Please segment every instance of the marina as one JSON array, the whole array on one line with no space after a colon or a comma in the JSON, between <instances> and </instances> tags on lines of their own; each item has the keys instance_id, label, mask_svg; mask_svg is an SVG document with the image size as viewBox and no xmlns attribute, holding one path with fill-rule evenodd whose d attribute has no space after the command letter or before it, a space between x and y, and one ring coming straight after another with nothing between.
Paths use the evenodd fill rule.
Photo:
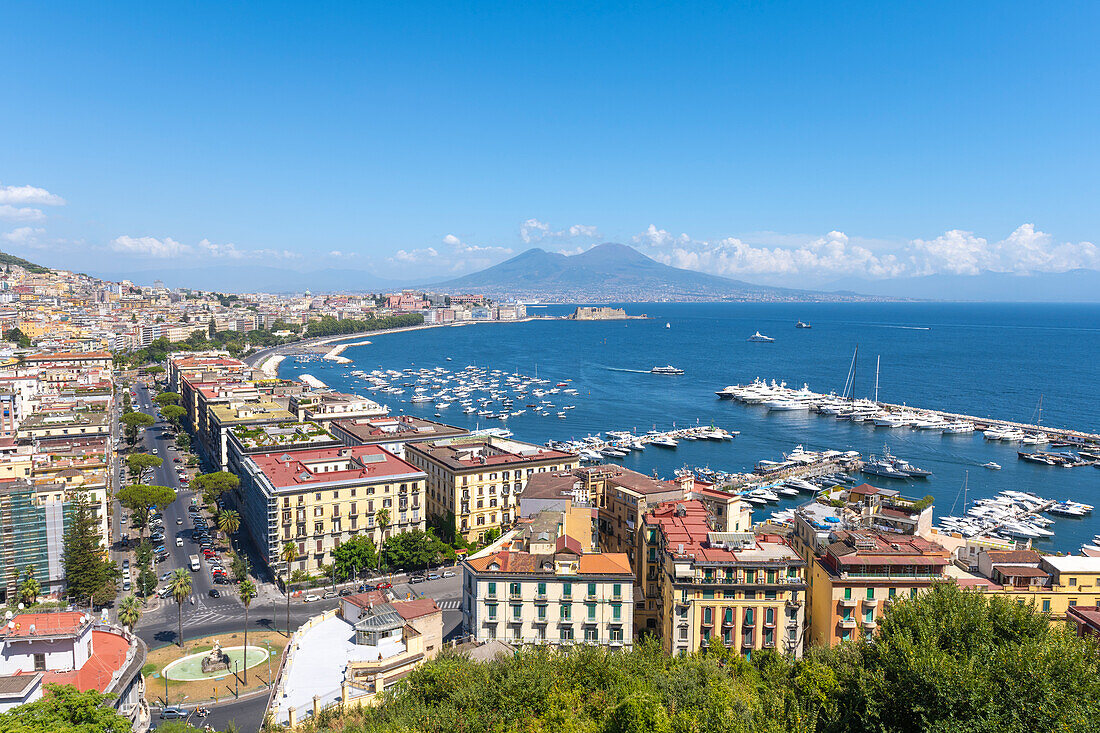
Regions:
<instances>
[{"instance_id":1,"label":"marina","mask_svg":"<svg viewBox=\"0 0 1100 733\"><path fill-rule=\"evenodd\" d=\"M608 431L604 434L590 435L581 440L549 441L546 445L551 448L576 453L583 463L599 463L609 459L623 458L635 451L643 451L649 446L667 449L675 449L681 441L710 441L719 442L732 440L739 433L712 426L695 426L684 428L675 428L668 430L657 430L656 427L645 433L638 433L630 431Z\"/></svg>"}]
</instances>

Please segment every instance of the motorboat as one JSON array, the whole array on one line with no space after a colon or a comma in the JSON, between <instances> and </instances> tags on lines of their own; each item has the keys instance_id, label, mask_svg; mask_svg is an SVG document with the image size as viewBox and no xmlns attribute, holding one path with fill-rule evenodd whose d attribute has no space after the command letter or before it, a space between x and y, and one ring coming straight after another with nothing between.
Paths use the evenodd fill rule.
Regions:
<instances>
[{"instance_id":1,"label":"motorboat","mask_svg":"<svg viewBox=\"0 0 1100 733\"><path fill-rule=\"evenodd\" d=\"M679 442L669 436L663 436L649 440L650 444L661 447L670 448L676 448Z\"/></svg>"},{"instance_id":2,"label":"motorboat","mask_svg":"<svg viewBox=\"0 0 1100 733\"><path fill-rule=\"evenodd\" d=\"M991 461L981 465L985 468L993 470L1001 470L1001 466L995 462Z\"/></svg>"},{"instance_id":3,"label":"motorboat","mask_svg":"<svg viewBox=\"0 0 1100 733\"><path fill-rule=\"evenodd\" d=\"M781 399L769 400L763 403L766 408L770 411L803 411L809 409L809 404L798 400L786 398Z\"/></svg>"},{"instance_id":4,"label":"motorboat","mask_svg":"<svg viewBox=\"0 0 1100 733\"><path fill-rule=\"evenodd\" d=\"M653 366L650 371L651 374L669 375L683 375L685 370L669 365L665 366Z\"/></svg>"},{"instance_id":5,"label":"motorboat","mask_svg":"<svg viewBox=\"0 0 1100 733\"><path fill-rule=\"evenodd\" d=\"M798 320L795 327L799 329L811 329L812 325L808 323Z\"/></svg>"},{"instance_id":6,"label":"motorboat","mask_svg":"<svg viewBox=\"0 0 1100 733\"><path fill-rule=\"evenodd\" d=\"M775 339L761 334L758 330L752 335L747 340L751 342L774 342Z\"/></svg>"}]
</instances>

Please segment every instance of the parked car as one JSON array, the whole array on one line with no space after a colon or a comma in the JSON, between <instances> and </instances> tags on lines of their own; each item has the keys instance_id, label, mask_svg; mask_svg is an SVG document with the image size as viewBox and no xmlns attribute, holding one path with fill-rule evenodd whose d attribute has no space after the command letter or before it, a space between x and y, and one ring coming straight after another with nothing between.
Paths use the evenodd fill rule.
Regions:
<instances>
[{"instance_id":1,"label":"parked car","mask_svg":"<svg viewBox=\"0 0 1100 733\"><path fill-rule=\"evenodd\" d=\"M177 517L176 522L177 525L182 525L184 520L183 519L182 517Z\"/></svg>"},{"instance_id":2,"label":"parked car","mask_svg":"<svg viewBox=\"0 0 1100 733\"><path fill-rule=\"evenodd\" d=\"M442 574L443 579L444 578L451 578L456 576L456 572L449 570L445 570Z\"/></svg>"},{"instance_id":3,"label":"parked car","mask_svg":"<svg viewBox=\"0 0 1100 733\"><path fill-rule=\"evenodd\" d=\"M393 584L389 582L384 582L377 584L376 589L380 590L393 589Z\"/></svg>"},{"instance_id":4,"label":"parked car","mask_svg":"<svg viewBox=\"0 0 1100 733\"><path fill-rule=\"evenodd\" d=\"M179 457L175 457L174 459L173 457L173 462L178 463L182 462L182 459Z\"/></svg>"},{"instance_id":5,"label":"parked car","mask_svg":"<svg viewBox=\"0 0 1100 733\"><path fill-rule=\"evenodd\" d=\"M182 537L177 536L175 539L175 545L178 547L182 547L184 543Z\"/></svg>"},{"instance_id":6,"label":"parked car","mask_svg":"<svg viewBox=\"0 0 1100 733\"><path fill-rule=\"evenodd\" d=\"M321 597L314 594L307 594L303 600L304 603L308 603L320 601Z\"/></svg>"},{"instance_id":7,"label":"parked car","mask_svg":"<svg viewBox=\"0 0 1100 733\"><path fill-rule=\"evenodd\" d=\"M337 597L337 591L330 589L324 592L322 597L325 599L328 599Z\"/></svg>"},{"instance_id":8,"label":"parked car","mask_svg":"<svg viewBox=\"0 0 1100 733\"><path fill-rule=\"evenodd\" d=\"M408 577L408 584L415 584L425 582L426 579L425 576L419 574L415 574Z\"/></svg>"},{"instance_id":9,"label":"parked car","mask_svg":"<svg viewBox=\"0 0 1100 733\"><path fill-rule=\"evenodd\" d=\"M188 717L190 713L187 709L179 706L170 706L162 709L159 716L161 720L172 719L183 719Z\"/></svg>"},{"instance_id":10,"label":"parked car","mask_svg":"<svg viewBox=\"0 0 1100 733\"><path fill-rule=\"evenodd\" d=\"M437 573L431 573L427 576L427 580L432 581L441 579L441 575Z\"/></svg>"},{"instance_id":11,"label":"parked car","mask_svg":"<svg viewBox=\"0 0 1100 733\"><path fill-rule=\"evenodd\" d=\"M165 581L172 577L173 573L172 571L170 571L163 573L160 577L160 581Z\"/></svg>"},{"instance_id":12,"label":"parked car","mask_svg":"<svg viewBox=\"0 0 1100 733\"><path fill-rule=\"evenodd\" d=\"M348 596L353 594L354 590L350 588L342 588L339 592L338 596Z\"/></svg>"},{"instance_id":13,"label":"parked car","mask_svg":"<svg viewBox=\"0 0 1100 733\"><path fill-rule=\"evenodd\" d=\"M377 590L377 586L370 584L363 584L358 587L358 592L362 593Z\"/></svg>"}]
</instances>

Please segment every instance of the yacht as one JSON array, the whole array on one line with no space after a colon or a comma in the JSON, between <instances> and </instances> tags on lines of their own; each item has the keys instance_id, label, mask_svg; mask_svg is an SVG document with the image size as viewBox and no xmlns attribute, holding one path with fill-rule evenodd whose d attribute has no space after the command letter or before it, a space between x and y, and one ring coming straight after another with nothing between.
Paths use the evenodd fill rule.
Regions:
<instances>
[{"instance_id":1,"label":"yacht","mask_svg":"<svg viewBox=\"0 0 1100 733\"><path fill-rule=\"evenodd\" d=\"M774 342L775 339L764 335L757 331L753 335L748 338L748 341L753 342Z\"/></svg>"},{"instance_id":2,"label":"yacht","mask_svg":"<svg viewBox=\"0 0 1100 733\"><path fill-rule=\"evenodd\" d=\"M670 375L683 375L685 370L669 365L661 367L655 366L649 372L653 374Z\"/></svg>"},{"instance_id":3,"label":"yacht","mask_svg":"<svg viewBox=\"0 0 1100 733\"><path fill-rule=\"evenodd\" d=\"M674 438L666 436L651 439L650 444L657 446L671 448L677 447L678 443Z\"/></svg>"},{"instance_id":4,"label":"yacht","mask_svg":"<svg viewBox=\"0 0 1100 733\"><path fill-rule=\"evenodd\" d=\"M769 400L763 403L766 408L770 411L800 411L809 409L809 405L804 402L787 398L781 398L779 399Z\"/></svg>"},{"instance_id":5,"label":"yacht","mask_svg":"<svg viewBox=\"0 0 1100 733\"><path fill-rule=\"evenodd\" d=\"M897 468L891 460L884 459L870 461L862 467L861 472L865 474L889 478L905 480L910 478L910 475Z\"/></svg>"},{"instance_id":6,"label":"yacht","mask_svg":"<svg viewBox=\"0 0 1100 733\"><path fill-rule=\"evenodd\" d=\"M959 421L951 423L941 431L946 435L971 433L975 431L975 426L971 423L967 421Z\"/></svg>"},{"instance_id":7,"label":"yacht","mask_svg":"<svg viewBox=\"0 0 1100 733\"><path fill-rule=\"evenodd\" d=\"M986 468L992 470L1001 470L1001 466L995 462L991 461L981 465Z\"/></svg>"}]
</instances>

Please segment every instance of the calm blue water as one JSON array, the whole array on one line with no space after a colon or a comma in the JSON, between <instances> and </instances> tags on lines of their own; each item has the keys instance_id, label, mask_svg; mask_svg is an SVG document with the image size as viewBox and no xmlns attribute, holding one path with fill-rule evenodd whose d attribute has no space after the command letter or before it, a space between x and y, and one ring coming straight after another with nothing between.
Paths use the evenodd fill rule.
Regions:
<instances>
[{"instance_id":1,"label":"calm blue water","mask_svg":"<svg viewBox=\"0 0 1100 733\"><path fill-rule=\"evenodd\" d=\"M284 361L279 374L292 378L305 370L335 388L364 392L366 386L348 374L352 369L443 367L454 370L473 364L561 381L569 379L581 393L571 400L554 395L556 405L576 404L564 420L527 414L506 421L518 438L534 442L581 437L601 431L712 423L742 433L732 443L683 442L674 450L650 447L623 460L627 467L668 477L681 465L745 472L762 458L776 459L799 443L810 449L848 449L880 454L885 441L893 453L935 472L929 481L912 482L907 495L935 495L937 516L950 512L968 471L970 500L1010 488L1100 505L1100 470L1090 467L1069 469L1019 462L1014 445L985 442L981 435L943 436L920 431L878 429L810 414L778 413L715 398L715 389L761 377L824 392L842 390L855 345L859 348L855 395L873 396L876 357L881 356L879 396L883 401L1032 422L1042 395L1044 424L1100 432L1100 305L925 304L626 304L627 313L652 316L644 321L497 323L368 336L372 343L343 352L356 363L342 366ZM1036 544L1041 549L1074 551L1100 529L1100 508L1092 519L1057 519L1055 539ZM373 394L396 411L433 417L434 406L405 403L409 395ZM488 425L454 404L439 419L460 426ZM685 369L684 376L671 377L629 372L669 364ZM531 314L562 315L573 307L531 308ZM747 337L758 330L777 339L774 343L749 343ZM998 473L980 467L991 459L1004 467ZM811 330L795 330L798 318L813 323ZM773 511L760 508L758 519Z\"/></svg>"}]
</instances>

